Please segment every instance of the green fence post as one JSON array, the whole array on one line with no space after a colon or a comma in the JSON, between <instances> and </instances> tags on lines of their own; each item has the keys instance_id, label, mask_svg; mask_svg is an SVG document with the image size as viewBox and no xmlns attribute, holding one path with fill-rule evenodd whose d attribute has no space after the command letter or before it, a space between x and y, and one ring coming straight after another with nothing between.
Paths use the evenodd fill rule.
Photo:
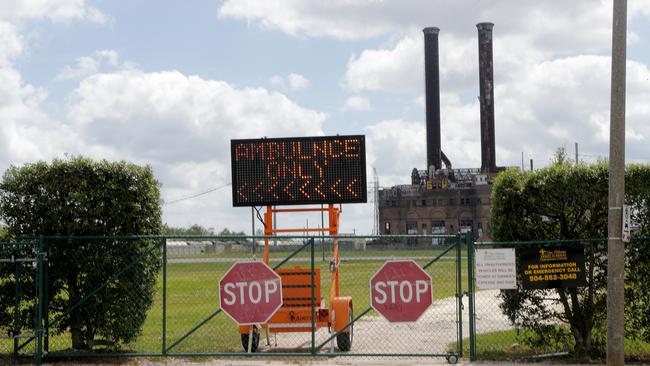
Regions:
<instances>
[{"instance_id":1,"label":"green fence post","mask_svg":"<svg viewBox=\"0 0 650 366\"><path fill-rule=\"evenodd\" d=\"M457 310L457 325L458 347L458 353L461 358L463 355L463 334L462 330L463 326L462 317L463 309L462 298L463 300L462 285L461 251L462 239L461 234L458 234L456 241L456 293L458 309Z\"/></svg>"},{"instance_id":2,"label":"green fence post","mask_svg":"<svg viewBox=\"0 0 650 366\"><path fill-rule=\"evenodd\" d=\"M162 298L162 355L165 356L167 355L166 339L166 331L167 323L166 325L167 315L167 239L166 237L161 240L162 247L162 266L163 274L162 272L163 279Z\"/></svg>"},{"instance_id":3,"label":"green fence post","mask_svg":"<svg viewBox=\"0 0 650 366\"><path fill-rule=\"evenodd\" d=\"M474 246L473 233L469 231L467 238L467 243L468 287L468 296L469 318L469 345L470 361L476 361L476 344L475 323L475 319L474 276Z\"/></svg>"},{"instance_id":4,"label":"green fence post","mask_svg":"<svg viewBox=\"0 0 650 366\"><path fill-rule=\"evenodd\" d=\"M315 284L315 274L314 241L314 237L311 237L310 240L311 267L311 354L314 355L316 351L315 346L315 288L314 290Z\"/></svg>"},{"instance_id":5,"label":"green fence post","mask_svg":"<svg viewBox=\"0 0 650 366\"><path fill-rule=\"evenodd\" d=\"M36 346L35 365L41 365L42 361L42 350L43 352L42 344L43 330L42 326L43 310L43 274L44 240L42 235L40 235L38 241L37 266L37 308L36 337L37 342Z\"/></svg>"},{"instance_id":6,"label":"green fence post","mask_svg":"<svg viewBox=\"0 0 650 366\"><path fill-rule=\"evenodd\" d=\"M45 258L44 259L43 277L44 275L43 284L44 286L43 290L44 294L43 304L44 328L44 351L46 355L49 351L49 261L48 257L49 251L49 243L47 238L43 238L43 244Z\"/></svg>"},{"instance_id":7,"label":"green fence post","mask_svg":"<svg viewBox=\"0 0 650 366\"><path fill-rule=\"evenodd\" d=\"M13 332L14 340L13 338L14 348L14 359L18 359L19 338L15 338L20 334L21 323L20 325L20 295L21 288L20 284L21 278L21 273L20 262L17 260L19 256L20 246L19 242L17 239L15 242L15 248L12 257L14 261L15 281L15 295Z\"/></svg>"}]
</instances>

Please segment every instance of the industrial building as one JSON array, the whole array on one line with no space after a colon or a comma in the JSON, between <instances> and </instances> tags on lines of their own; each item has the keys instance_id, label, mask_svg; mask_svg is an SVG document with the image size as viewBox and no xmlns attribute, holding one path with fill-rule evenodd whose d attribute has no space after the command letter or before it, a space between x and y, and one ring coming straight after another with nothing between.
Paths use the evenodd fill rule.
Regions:
<instances>
[{"instance_id":1,"label":"industrial building","mask_svg":"<svg viewBox=\"0 0 650 366\"><path fill-rule=\"evenodd\" d=\"M424 28L425 64L427 169L421 171L415 167L412 171L410 184L397 185L392 187L379 189L376 198L379 232L384 235L397 234L433 234L465 232L471 229L477 241L490 241L490 217L492 182L497 173L504 169L496 166L495 145L493 68L492 47L492 23L478 23L478 32L480 97L481 168L454 169L449 158L442 150L441 145L438 28L432 27Z\"/></svg>"}]
</instances>

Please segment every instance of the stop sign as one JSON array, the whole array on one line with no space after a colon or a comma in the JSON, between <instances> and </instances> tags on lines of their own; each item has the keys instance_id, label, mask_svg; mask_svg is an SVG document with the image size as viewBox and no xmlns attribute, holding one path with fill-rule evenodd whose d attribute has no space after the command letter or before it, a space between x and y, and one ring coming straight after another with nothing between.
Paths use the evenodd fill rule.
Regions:
<instances>
[{"instance_id":1,"label":"stop sign","mask_svg":"<svg viewBox=\"0 0 650 366\"><path fill-rule=\"evenodd\" d=\"M282 305L282 288L280 276L263 262L255 261L251 262L237 262L228 270L220 280L219 284L220 308L240 325L248 325L266 323Z\"/></svg>"},{"instance_id":2,"label":"stop sign","mask_svg":"<svg viewBox=\"0 0 650 366\"><path fill-rule=\"evenodd\" d=\"M395 261L386 261L382 267L376 272L370 280L371 307L381 314L390 322L414 322L421 316L432 303L431 277L415 262L411 260L399 260Z\"/></svg>"}]
</instances>

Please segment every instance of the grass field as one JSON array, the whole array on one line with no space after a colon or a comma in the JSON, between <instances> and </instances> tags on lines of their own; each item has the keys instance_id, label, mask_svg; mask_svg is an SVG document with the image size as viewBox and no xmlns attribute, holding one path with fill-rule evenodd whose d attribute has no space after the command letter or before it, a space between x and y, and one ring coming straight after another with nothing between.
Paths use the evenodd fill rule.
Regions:
<instances>
[{"instance_id":1,"label":"grass field","mask_svg":"<svg viewBox=\"0 0 650 366\"><path fill-rule=\"evenodd\" d=\"M233 263L229 261L221 262L209 261L215 258L246 258L244 253L227 253L221 255L217 254L181 255L168 258L170 262L167 266L167 302L166 343L168 347L185 335L194 327L206 319L219 308L218 281ZM379 269L386 259L427 258L415 260L423 266L442 251L418 249L414 250L394 250L342 251L340 256L348 258L340 266L341 296L352 296L355 314L369 307L369 279ZM222 313L217 315L171 349L170 353L238 352L242 350L238 328L228 316ZM162 294L163 280L161 271L158 281L154 303L150 309L140 337L133 343L120 346L120 350L141 353L161 353L163 345L163 298ZM427 269L433 280L434 300L454 296L456 292L456 276L455 249ZM315 265L321 271L321 296L329 303L330 280L329 261L331 254L328 248L324 262L321 248L315 246ZM65 351L71 347L69 334L51 335L49 342L49 352ZM284 264L282 268L300 267L310 268L310 253L307 247L295 256L293 261ZM466 255L463 251L462 266L463 291L467 287ZM309 339L310 333L279 334L278 337L299 337ZM1 340L0 352L8 352L12 349L9 341ZM290 253L274 251L270 254L276 258L285 258ZM173 259L196 260L192 263L174 263ZM375 314L372 310L368 315L370 320ZM255 257L262 257L260 252Z\"/></svg>"},{"instance_id":2,"label":"grass field","mask_svg":"<svg viewBox=\"0 0 650 366\"><path fill-rule=\"evenodd\" d=\"M478 360L508 360L525 359L540 355L571 351L569 344L565 349L533 348L523 345L521 341L522 337L526 332L525 330L510 330L506 331L493 332L476 335L476 351ZM644 342L639 340L626 338L624 344L626 357L630 360L646 360L650 359L650 343ZM465 355L469 356L469 339L465 338L463 341L463 350ZM450 349L455 349L456 345L454 343L449 345Z\"/></svg>"}]
</instances>

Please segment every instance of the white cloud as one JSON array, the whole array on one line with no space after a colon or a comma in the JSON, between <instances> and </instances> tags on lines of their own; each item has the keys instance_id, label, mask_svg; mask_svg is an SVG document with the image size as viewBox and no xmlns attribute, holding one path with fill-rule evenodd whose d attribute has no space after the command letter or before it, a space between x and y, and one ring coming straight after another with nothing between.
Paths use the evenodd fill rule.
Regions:
<instances>
[{"instance_id":1,"label":"white cloud","mask_svg":"<svg viewBox=\"0 0 650 366\"><path fill-rule=\"evenodd\" d=\"M43 106L47 96L46 91L23 82L21 75L16 70L9 68L0 68L0 170L4 171L10 164L19 164L60 156L67 152L75 153L81 150L82 140L77 138L76 132L64 124L52 118L44 111Z\"/></svg>"},{"instance_id":2,"label":"white cloud","mask_svg":"<svg viewBox=\"0 0 650 366\"><path fill-rule=\"evenodd\" d=\"M282 89L286 88L285 83L285 81L283 77L279 75L272 75L268 80L269 84L277 88L281 88Z\"/></svg>"},{"instance_id":3,"label":"white cloud","mask_svg":"<svg viewBox=\"0 0 650 366\"><path fill-rule=\"evenodd\" d=\"M0 20L0 67L6 67L10 65L14 59L22 53L24 48L22 38L13 24Z\"/></svg>"},{"instance_id":4,"label":"white cloud","mask_svg":"<svg viewBox=\"0 0 650 366\"><path fill-rule=\"evenodd\" d=\"M292 91L296 91L304 89L310 86L310 82L307 78L300 74L291 73L286 76L286 78L280 75L275 75L271 76L268 80L269 84L278 89L285 91L289 90Z\"/></svg>"},{"instance_id":5,"label":"white cloud","mask_svg":"<svg viewBox=\"0 0 650 366\"><path fill-rule=\"evenodd\" d=\"M105 23L107 20L107 16L97 9L86 4L84 0L5 0L0 8L0 19L14 20L25 19L47 19L56 22L66 22L71 20L80 19L98 23Z\"/></svg>"},{"instance_id":6,"label":"white cloud","mask_svg":"<svg viewBox=\"0 0 650 366\"><path fill-rule=\"evenodd\" d=\"M353 91L399 91L412 90L421 86L423 65L422 41L413 37L405 37L393 49L365 50L358 57L352 56L348 62L345 78L346 87Z\"/></svg>"},{"instance_id":7,"label":"white cloud","mask_svg":"<svg viewBox=\"0 0 650 366\"><path fill-rule=\"evenodd\" d=\"M501 0L487 2L472 0L453 1L437 0L424 1L418 0L387 1L373 0L338 0L325 2L318 0L290 0L279 2L271 2L263 0L225 0L218 10L218 18L243 19L250 23L255 23L267 29L276 29L291 35L301 36L328 37L346 40L366 39L389 33L397 33L432 25L440 27L443 32L455 33L461 36L471 36L475 31L474 24L486 20L496 23L504 35L531 34L530 42L539 48L553 49L557 52L567 52L578 48L592 50L608 47L602 40L611 41L611 2L586 0L573 1L553 0L544 1L528 0L515 1ZM637 16L650 16L650 2L646 0L634 0L629 7L628 17L632 22Z\"/></svg>"},{"instance_id":8,"label":"white cloud","mask_svg":"<svg viewBox=\"0 0 650 366\"><path fill-rule=\"evenodd\" d=\"M59 122L51 118L42 108L47 96L46 90L26 83L14 64L16 59L21 56L25 48L22 37L15 26L11 23L0 20L0 171L4 171L10 164L19 164L44 158L53 154L64 153L75 144L75 134Z\"/></svg>"},{"instance_id":9,"label":"white cloud","mask_svg":"<svg viewBox=\"0 0 650 366\"><path fill-rule=\"evenodd\" d=\"M230 139L240 138L279 137L301 135L323 135L322 125L326 118L325 114L298 106L282 94L259 88L236 88L223 81L208 80L195 76L188 76L176 71L146 72L139 70L123 70L116 72L91 75L82 81L71 99L69 118L70 123L83 139L109 153L112 158L152 164L163 184L163 197L168 199L182 196L230 182ZM231 217L219 226L240 227L242 217L232 216L230 188L210 195L210 199L170 205L165 211L166 219L189 225L192 220L218 220ZM248 211L234 210L247 216Z\"/></svg>"},{"instance_id":10,"label":"white cloud","mask_svg":"<svg viewBox=\"0 0 650 366\"><path fill-rule=\"evenodd\" d=\"M298 90L304 89L308 87L310 83L310 81L302 75L293 73L290 73L287 77L289 84L290 89L295 91Z\"/></svg>"},{"instance_id":11,"label":"white cloud","mask_svg":"<svg viewBox=\"0 0 650 366\"><path fill-rule=\"evenodd\" d=\"M367 136L367 165L375 167L382 178L382 185L395 184L404 184L403 177L409 174L411 169L415 167L422 167L426 165L425 125L421 122L407 121L400 119L383 121L370 125L365 128Z\"/></svg>"},{"instance_id":12,"label":"white cloud","mask_svg":"<svg viewBox=\"0 0 650 366\"><path fill-rule=\"evenodd\" d=\"M76 60L76 65L73 66L67 65L56 75L55 80L68 80L79 79L98 72L101 66L106 65L117 67L119 64L119 56L115 50L101 50L96 52L91 56L82 56Z\"/></svg>"},{"instance_id":13,"label":"white cloud","mask_svg":"<svg viewBox=\"0 0 650 366\"><path fill-rule=\"evenodd\" d=\"M347 98L342 109L345 110L368 111L372 111L372 108L368 99L368 98L361 96L352 96Z\"/></svg>"},{"instance_id":14,"label":"white cloud","mask_svg":"<svg viewBox=\"0 0 650 366\"><path fill-rule=\"evenodd\" d=\"M94 58L85 56L77 59L76 65L72 66L66 65L63 70L56 75L55 80L64 80L79 79L86 76L97 72L100 65L99 61Z\"/></svg>"}]
</instances>

